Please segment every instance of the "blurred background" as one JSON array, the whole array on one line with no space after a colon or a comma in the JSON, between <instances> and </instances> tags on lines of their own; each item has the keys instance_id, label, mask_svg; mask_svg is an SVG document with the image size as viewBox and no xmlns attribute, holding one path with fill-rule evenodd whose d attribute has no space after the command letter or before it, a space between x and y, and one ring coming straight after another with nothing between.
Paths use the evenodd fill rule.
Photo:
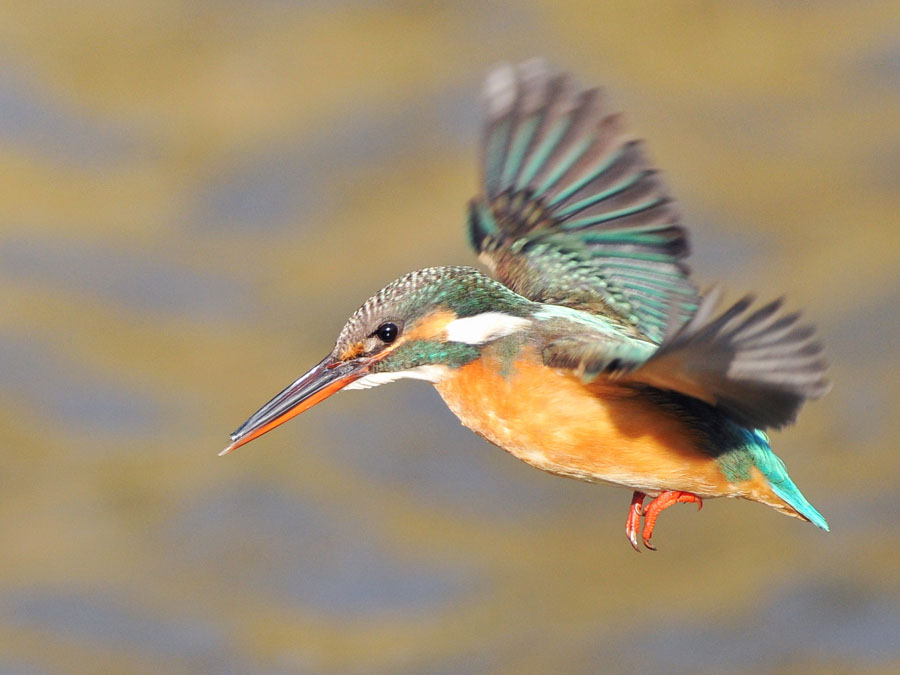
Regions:
<instances>
[{"instance_id":1,"label":"blurred background","mask_svg":"<svg viewBox=\"0 0 900 675\"><path fill-rule=\"evenodd\" d=\"M409 2L156 1L0 2L0 673L105 672L810 672L896 672L900 667L900 463L898 457L900 378L900 8L896 0L804 3L759 1L413 3ZM629 492L550 477L513 459L461 427L430 386L416 382L342 394L225 459L216 457L233 428L327 352L348 315L381 286L412 269L436 264L475 264L463 233L465 201L477 190L478 93L490 64L540 55L608 89L665 174L693 233L695 274L703 285L722 278L733 293L783 294L820 326L833 366L834 391L773 442L800 487L832 524L831 535L752 503L720 500L666 511L655 539L660 552L635 555L623 535Z\"/></svg>"}]
</instances>

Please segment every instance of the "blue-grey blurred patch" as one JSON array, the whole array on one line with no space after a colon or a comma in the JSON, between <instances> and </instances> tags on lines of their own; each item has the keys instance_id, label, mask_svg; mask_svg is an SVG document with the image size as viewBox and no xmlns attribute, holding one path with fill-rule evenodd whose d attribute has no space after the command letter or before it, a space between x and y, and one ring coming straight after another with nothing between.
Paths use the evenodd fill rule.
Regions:
<instances>
[{"instance_id":1,"label":"blue-grey blurred patch","mask_svg":"<svg viewBox=\"0 0 900 675\"><path fill-rule=\"evenodd\" d=\"M112 433L151 433L162 419L162 411L158 401L117 381L93 372L85 366L64 358L34 335L7 331L0 332L0 396L9 401L22 401L38 410L50 426L59 426L58 432L95 434Z\"/></svg>"},{"instance_id":2,"label":"blue-grey blurred patch","mask_svg":"<svg viewBox=\"0 0 900 675\"><path fill-rule=\"evenodd\" d=\"M730 622L686 621L684 614L668 615L659 626L645 625L637 636L616 638L615 645L605 644L601 653L603 661L615 663L623 670L638 672L664 671L670 673L718 672L757 672L777 668L798 659L833 664L840 668L852 664L872 667L900 658L900 602L900 598L874 594L868 589L846 585L842 582L828 583L816 582L775 589L760 613Z\"/></svg>"},{"instance_id":3,"label":"blue-grey blurred patch","mask_svg":"<svg viewBox=\"0 0 900 675\"><path fill-rule=\"evenodd\" d=\"M341 513L340 504L326 505L279 491L278 487L251 482L195 498L174 516L165 535L179 555L216 571L223 583L270 596L273 601L292 603L329 615L366 615L388 612L421 612L452 601L482 585L473 571L459 561L425 562L388 550L389 542L379 535L378 513Z\"/></svg>"},{"instance_id":4,"label":"blue-grey blurred patch","mask_svg":"<svg viewBox=\"0 0 900 675\"><path fill-rule=\"evenodd\" d=\"M429 384L411 381L382 387L370 406L361 403L354 411L352 425L335 415L319 423L327 426L328 448L322 450L330 457L351 466L357 474L408 493L431 507L451 509L461 517L503 519L521 522L523 518L550 515L559 509L597 508L599 494L596 487L559 479L522 464L460 425ZM382 397L392 397L391 410L386 412ZM345 395L375 397L371 392L349 392Z\"/></svg>"},{"instance_id":5,"label":"blue-grey blurred patch","mask_svg":"<svg viewBox=\"0 0 900 675\"><path fill-rule=\"evenodd\" d=\"M208 616L173 616L171 606L165 616L159 616L131 601L114 595L89 595L68 590L37 588L6 594L2 604L5 620L14 626L42 632L57 640L77 640L90 647L113 650L134 649L153 659L183 659L208 664L207 672L254 672L236 665L235 655L230 653L225 629Z\"/></svg>"},{"instance_id":6,"label":"blue-grey blurred patch","mask_svg":"<svg viewBox=\"0 0 900 675\"><path fill-rule=\"evenodd\" d=\"M833 532L845 533L845 537L853 537L863 542L883 539L886 533L897 533L897 524L900 520L900 493L893 488L878 492L869 489L863 494L853 492L827 495L822 504L823 512L827 512L829 523ZM822 543L829 548L827 557L832 561L845 556L850 566L858 555L858 548L848 546L848 540L829 537Z\"/></svg>"},{"instance_id":7,"label":"blue-grey blurred patch","mask_svg":"<svg viewBox=\"0 0 900 675\"><path fill-rule=\"evenodd\" d=\"M753 278L765 270L767 254L778 249L765 232L755 227L738 227L733 219L725 215L698 214L685 209L682 221L689 230L691 254L687 262L702 289L706 288L711 284L727 280L729 288L736 278ZM733 288L733 292L742 294L753 289Z\"/></svg>"},{"instance_id":8,"label":"blue-grey blurred patch","mask_svg":"<svg viewBox=\"0 0 900 675\"><path fill-rule=\"evenodd\" d=\"M830 409L837 418L830 421L833 428L843 430L852 435L852 445L857 448L876 441L884 436L896 420L895 412L890 405L885 405L886 397L891 396L885 390L885 382L868 378L864 386L846 379L835 380L833 389L829 394L831 398ZM889 383L894 386L895 381Z\"/></svg>"},{"instance_id":9,"label":"blue-grey blurred patch","mask_svg":"<svg viewBox=\"0 0 900 675\"><path fill-rule=\"evenodd\" d=\"M848 366L861 367L883 358L887 364L896 364L899 355L896 336L900 335L900 315L897 310L900 306L900 280L896 280L893 284L887 283L870 289L868 293L855 298L845 307L838 307L836 314L838 321L829 327L827 345L834 359Z\"/></svg>"},{"instance_id":10,"label":"blue-grey blurred patch","mask_svg":"<svg viewBox=\"0 0 900 675\"><path fill-rule=\"evenodd\" d=\"M211 179L208 185L200 190L185 220L205 228L224 228L256 232L288 226L327 227L327 208L369 172L371 182L379 182L379 172L403 155L431 148L440 153L464 143L474 144L477 128L477 90L454 87L436 94L399 102L389 107L376 108L360 100L313 137L287 138L254 154L240 157L233 165Z\"/></svg>"},{"instance_id":11,"label":"blue-grey blurred patch","mask_svg":"<svg viewBox=\"0 0 900 675\"><path fill-rule=\"evenodd\" d=\"M56 161L71 163L81 166L99 165L134 155L140 145L134 131L118 120L100 120L97 111L79 110L76 101L65 101L39 88L34 77L24 78L10 62L0 59L0 138L12 145L26 144L29 154L42 155Z\"/></svg>"},{"instance_id":12,"label":"blue-grey blurred patch","mask_svg":"<svg viewBox=\"0 0 900 675\"><path fill-rule=\"evenodd\" d=\"M868 163L869 170L868 175L875 186L894 195L900 188L900 141L887 138L879 140L876 147L871 148Z\"/></svg>"},{"instance_id":13,"label":"blue-grey blurred patch","mask_svg":"<svg viewBox=\"0 0 900 675\"><path fill-rule=\"evenodd\" d=\"M512 672L511 663L521 663L516 657L520 655L532 645L526 646L524 642L515 649L502 645L498 645L499 640L495 638L490 646L470 651L456 649L452 655L436 660L421 660L407 666L392 666L390 672L394 675L420 675L424 673L431 675L482 675L486 673L493 673ZM574 672L567 668L558 672Z\"/></svg>"},{"instance_id":14,"label":"blue-grey blurred patch","mask_svg":"<svg viewBox=\"0 0 900 675\"><path fill-rule=\"evenodd\" d=\"M486 68L502 61L514 63L537 56L548 56L547 50L557 51L560 47L549 35L542 21L543 16L537 7L509 0L479 3L465 3L465 26L456 37L461 43L460 51L483 52L487 47L489 55L476 69L473 91L477 91Z\"/></svg>"},{"instance_id":15,"label":"blue-grey blurred patch","mask_svg":"<svg viewBox=\"0 0 900 675\"><path fill-rule=\"evenodd\" d=\"M10 657L0 656L0 673L7 675L52 675L53 671L35 665L24 661L15 659Z\"/></svg>"},{"instance_id":16,"label":"blue-grey blurred patch","mask_svg":"<svg viewBox=\"0 0 900 675\"><path fill-rule=\"evenodd\" d=\"M855 442L864 443L875 440L892 428L895 415L890 405L883 402L891 399L896 380L894 373L900 352L891 344L896 344L895 338L900 332L900 317L894 308L900 307L900 282L887 288L860 298L848 308L842 308L834 314L840 320L823 331L823 341L826 347L826 356L846 373L856 369L876 369L881 377L847 378L837 381L831 395L840 401L831 407L842 421L837 427L852 431Z\"/></svg>"},{"instance_id":17,"label":"blue-grey blurred patch","mask_svg":"<svg viewBox=\"0 0 900 675\"><path fill-rule=\"evenodd\" d=\"M893 37L886 42L878 45L871 45L864 51L856 55L852 67L848 69L847 84L852 87L871 87L873 83L881 83L893 88L900 87L900 41L894 32Z\"/></svg>"},{"instance_id":18,"label":"blue-grey blurred patch","mask_svg":"<svg viewBox=\"0 0 900 675\"><path fill-rule=\"evenodd\" d=\"M250 289L229 276L198 272L164 258L165 252L116 249L97 242L69 241L19 237L4 237L0 242L0 280L41 284L69 292L90 294L105 302L109 302L136 313L146 312L185 315L200 321L217 320L232 320L236 317L248 318L254 310ZM197 257L204 256L203 251L197 251Z\"/></svg>"}]
</instances>

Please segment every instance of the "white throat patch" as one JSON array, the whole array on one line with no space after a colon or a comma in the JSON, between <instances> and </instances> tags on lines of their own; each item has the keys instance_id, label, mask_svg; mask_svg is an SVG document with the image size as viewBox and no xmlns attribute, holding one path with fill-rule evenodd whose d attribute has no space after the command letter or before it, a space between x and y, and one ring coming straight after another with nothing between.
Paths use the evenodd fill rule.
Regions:
<instances>
[{"instance_id":1,"label":"white throat patch","mask_svg":"<svg viewBox=\"0 0 900 675\"><path fill-rule=\"evenodd\" d=\"M343 388L348 389L366 389L374 387L401 379L418 379L435 383L441 380L448 372L448 368L442 365L423 365L403 371L370 373Z\"/></svg>"},{"instance_id":2,"label":"white throat patch","mask_svg":"<svg viewBox=\"0 0 900 675\"><path fill-rule=\"evenodd\" d=\"M532 323L529 319L514 316L500 312L486 312L472 316L456 319L447 325L446 330L449 341L470 344L482 344L523 330Z\"/></svg>"}]
</instances>

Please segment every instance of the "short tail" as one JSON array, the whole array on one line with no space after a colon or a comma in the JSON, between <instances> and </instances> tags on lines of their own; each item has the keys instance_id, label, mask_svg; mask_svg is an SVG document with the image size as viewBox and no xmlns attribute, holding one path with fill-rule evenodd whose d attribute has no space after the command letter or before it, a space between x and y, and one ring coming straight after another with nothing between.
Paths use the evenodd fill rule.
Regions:
<instances>
[{"instance_id":1,"label":"short tail","mask_svg":"<svg viewBox=\"0 0 900 675\"><path fill-rule=\"evenodd\" d=\"M761 431L754 431L762 443L752 445L750 449L755 464L767 480L773 493L784 502L800 516L824 531L830 531L827 521L805 497L789 476L783 462L769 447L767 435Z\"/></svg>"}]
</instances>

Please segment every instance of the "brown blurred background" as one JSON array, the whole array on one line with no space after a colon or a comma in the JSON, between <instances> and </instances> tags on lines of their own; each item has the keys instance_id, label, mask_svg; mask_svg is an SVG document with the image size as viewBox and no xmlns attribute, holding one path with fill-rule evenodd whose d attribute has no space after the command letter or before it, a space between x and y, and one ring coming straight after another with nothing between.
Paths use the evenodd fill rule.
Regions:
<instances>
[{"instance_id":1,"label":"brown blurred background","mask_svg":"<svg viewBox=\"0 0 900 675\"><path fill-rule=\"evenodd\" d=\"M465 3L232 1L0 3L0 672L810 672L896 672L900 667L900 461L898 455L900 380L900 6L895 0L798 2L740 1ZM830 536L754 504L721 500L665 513L656 539L660 552L635 555L623 535L629 492L550 477L514 460L461 427L428 384L412 382L339 396L226 459L215 456L245 417L327 352L348 314L385 283L418 266L475 263L463 234L464 204L477 187L478 91L487 66L540 54L609 90L666 174L693 234L695 274L704 284L722 278L733 292L783 293L819 325L833 364L834 391L773 440L797 483L833 526Z\"/></svg>"}]
</instances>

